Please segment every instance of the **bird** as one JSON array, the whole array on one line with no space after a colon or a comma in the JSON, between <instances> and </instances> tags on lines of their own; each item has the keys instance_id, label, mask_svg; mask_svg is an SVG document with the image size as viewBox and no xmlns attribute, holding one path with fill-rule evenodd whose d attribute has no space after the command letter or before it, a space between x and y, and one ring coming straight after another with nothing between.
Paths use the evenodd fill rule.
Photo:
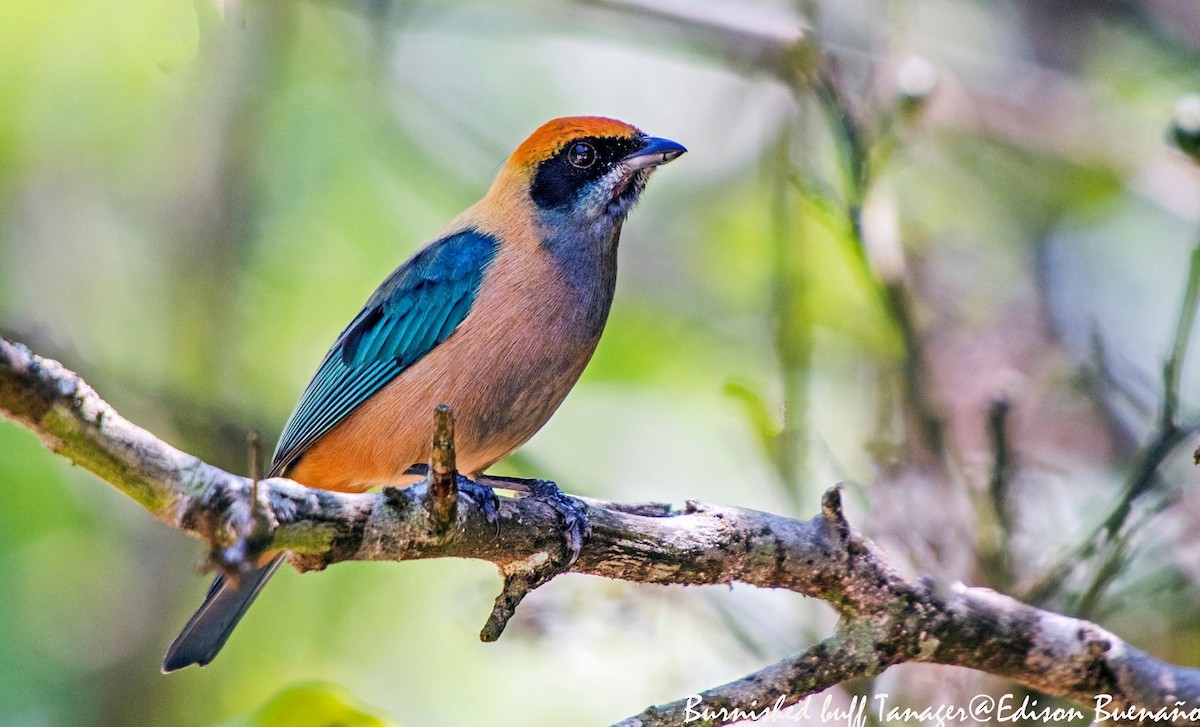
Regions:
<instances>
[{"instance_id":1,"label":"bird","mask_svg":"<svg viewBox=\"0 0 1200 727\"><path fill-rule=\"evenodd\" d=\"M624 220L641 195L653 170L688 151L680 143L646 134L631 124L598 115L556 118L540 126L507 158L484 197L452 220L388 276L331 345L284 427L267 476L288 478L307 486L341 492L361 492L377 486L406 486L420 478L414 472L431 457L434 407L448 404L455 414L457 470L470 481L479 481L487 468L529 440L551 417L578 380L596 348L609 313L615 290L618 242ZM285 555L278 552L264 565L235 580L219 574L200 607L168 649L162 664L163 673L210 664Z\"/></svg>"}]
</instances>

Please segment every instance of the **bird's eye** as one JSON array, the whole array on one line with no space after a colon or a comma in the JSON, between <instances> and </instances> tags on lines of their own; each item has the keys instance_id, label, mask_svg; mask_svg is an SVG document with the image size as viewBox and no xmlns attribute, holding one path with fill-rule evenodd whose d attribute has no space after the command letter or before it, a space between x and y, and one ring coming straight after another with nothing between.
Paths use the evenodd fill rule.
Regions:
<instances>
[{"instance_id":1,"label":"bird's eye","mask_svg":"<svg viewBox=\"0 0 1200 727\"><path fill-rule=\"evenodd\" d=\"M586 142L577 142L571 146L567 153L567 159L570 164L581 169L590 167L594 164L597 158L597 154L595 148L590 144Z\"/></svg>"}]
</instances>

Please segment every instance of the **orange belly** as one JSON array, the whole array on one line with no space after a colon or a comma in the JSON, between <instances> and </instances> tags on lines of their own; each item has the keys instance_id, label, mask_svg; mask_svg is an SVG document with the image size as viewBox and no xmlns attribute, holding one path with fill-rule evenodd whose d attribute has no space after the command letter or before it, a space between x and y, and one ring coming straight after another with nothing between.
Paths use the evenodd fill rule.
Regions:
<instances>
[{"instance_id":1,"label":"orange belly","mask_svg":"<svg viewBox=\"0 0 1200 727\"><path fill-rule=\"evenodd\" d=\"M600 334L577 324L591 303L547 268L554 264L546 256L510 249L499 254L470 314L451 337L403 372L310 447L287 475L306 485L338 491L362 491L378 485L408 485L415 479L402 473L413 464L428 462L431 451L433 408L448 403L455 412L457 464L459 471L472 478L532 437L552 415L578 379L594 350Z\"/></svg>"}]
</instances>

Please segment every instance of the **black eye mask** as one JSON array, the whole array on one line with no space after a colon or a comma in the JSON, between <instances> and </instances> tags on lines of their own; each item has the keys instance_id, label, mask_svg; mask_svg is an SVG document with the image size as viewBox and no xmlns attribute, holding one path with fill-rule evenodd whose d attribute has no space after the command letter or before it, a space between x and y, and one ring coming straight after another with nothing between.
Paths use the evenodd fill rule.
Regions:
<instances>
[{"instance_id":1,"label":"black eye mask","mask_svg":"<svg viewBox=\"0 0 1200 727\"><path fill-rule=\"evenodd\" d=\"M570 141L557 153L538 166L531 189L532 200L542 209L565 211L571 208L585 193L586 188L609 172L617 162L641 148L645 142L641 137L584 137Z\"/></svg>"}]
</instances>

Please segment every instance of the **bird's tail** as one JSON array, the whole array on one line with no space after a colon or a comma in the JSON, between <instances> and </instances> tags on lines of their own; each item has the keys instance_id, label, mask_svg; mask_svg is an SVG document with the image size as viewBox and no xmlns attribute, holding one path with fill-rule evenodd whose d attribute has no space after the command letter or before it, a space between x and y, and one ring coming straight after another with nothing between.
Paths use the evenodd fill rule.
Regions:
<instances>
[{"instance_id":1,"label":"bird's tail","mask_svg":"<svg viewBox=\"0 0 1200 727\"><path fill-rule=\"evenodd\" d=\"M203 667L212 661L223 646L239 621L282 561L284 556L281 552L267 564L241 579L241 584L235 587L224 575L217 575L203 603L168 649L162 664L162 673L169 673L193 664Z\"/></svg>"}]
</instances>

